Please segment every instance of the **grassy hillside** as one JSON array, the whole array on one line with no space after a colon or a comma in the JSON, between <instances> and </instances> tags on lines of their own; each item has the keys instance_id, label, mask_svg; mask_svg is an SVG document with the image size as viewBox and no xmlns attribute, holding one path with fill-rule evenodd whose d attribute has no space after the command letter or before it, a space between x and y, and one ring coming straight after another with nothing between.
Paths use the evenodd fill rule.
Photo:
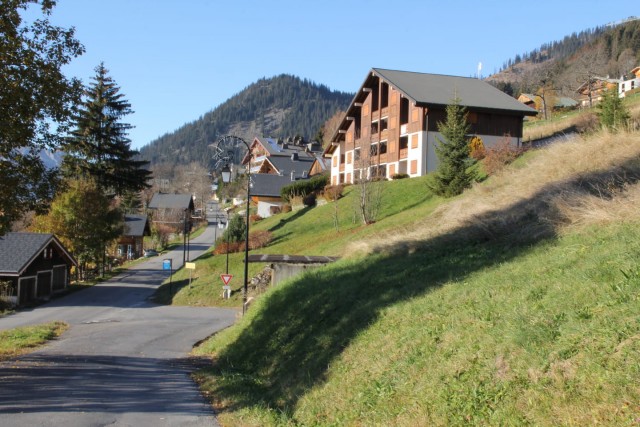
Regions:
<instances>
[{"instance_id":1,"label":"grassy hillside","mask_svg":"<svg viewBox=\"0 0 640 427\"><path fill-rule=\"evenodd\" d=\"M640 414L640 391L637 380L640 369L640 217L640 136L599 134L531 152L510 169L446 203L429 195L421 180L390 181L381 220L371 227L360 227L343 214L339 234L332 227L331 204L300 214L293 213L259 223L276 232L276 243L262 252L344 255L343 260L267 291L235 326L205 342L197 352L214 357L214 367L198 374L204 388L214 399L224 425L632 425ZM349 210L349 195L340 201L339 212Z\"/></svg>"}]
</instances>

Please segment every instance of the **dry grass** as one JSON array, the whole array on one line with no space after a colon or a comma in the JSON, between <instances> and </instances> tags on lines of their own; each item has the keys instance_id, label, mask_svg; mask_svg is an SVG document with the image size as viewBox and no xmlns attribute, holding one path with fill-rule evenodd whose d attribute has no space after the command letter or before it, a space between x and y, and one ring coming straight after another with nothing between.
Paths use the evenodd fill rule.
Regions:
<instances>
[{"instance_id":1,"label":"dry grass","mask_svg":"<svg viewBox=\"0 0 640 427\"><path fill-rule=\"evenodd\" d=\"M523 239L536 238L538 233L558 233L569 227L614 221L635 220L640 217L640 133L612 134L602 132L587 138L577 136L565 143L548 146L532 156L523 168L508 168L484 183L476 185L462 196L444 204L428 217L406 230L394 230L367 240L353 243L344 253L369 253L381 251L405 250L411 252L435 237L441 237L463 228L465 237L475 235L485 239L512 234Z\"/></svg>"}]
</instances>

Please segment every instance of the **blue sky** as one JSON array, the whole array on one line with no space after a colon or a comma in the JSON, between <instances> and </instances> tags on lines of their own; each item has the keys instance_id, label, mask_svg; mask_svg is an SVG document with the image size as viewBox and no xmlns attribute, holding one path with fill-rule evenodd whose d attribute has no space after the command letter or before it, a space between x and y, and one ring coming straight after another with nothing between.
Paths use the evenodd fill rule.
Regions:
<instances>
[{"instance_id":1,"label":"blue sky","mask_svg":"<svg viewBox=\"0 0 640 427\"><path fill-rule=\"evenodd\" d=\"M130 133L133 148L137 148L198 118L260 78L286 73L306 78L335 90L353 92L359 88L369 70L374 67L464 76L476 75L480 61L484 77L497 71L508 59L575 32L624 19L635 13L622 7L604 6L601 0L516 2L511 1L409 0L384 1L376 0L271 1L163 0L59 0L50 20L59 26L75 26L77 38L85 45L86 53L64 69L67 74L88 82L102 60L136 112L124 119L135 127Z\"/></svg>"}]
</instances>

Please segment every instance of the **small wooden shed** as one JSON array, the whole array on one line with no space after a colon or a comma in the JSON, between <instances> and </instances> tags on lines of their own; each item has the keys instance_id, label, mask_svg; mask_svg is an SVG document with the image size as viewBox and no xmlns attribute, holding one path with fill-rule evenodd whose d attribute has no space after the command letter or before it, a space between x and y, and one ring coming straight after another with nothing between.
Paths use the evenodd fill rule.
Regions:
<instances>
[{"instance_id":1,"label":"small wooden shed","mask_svg":"<svg viewBox=\"0 0 640 427\"><path fill-rule=\"evenodd\" d=\"M12 305L24 305L39 300L47 300L55 293L63 290L70 284L71 267L79 265L74 258L53 234L43 233L35 233L13 232L0 237L0 281L6 284L0 288L0 298Z\"/></svg>"}]
</instances>

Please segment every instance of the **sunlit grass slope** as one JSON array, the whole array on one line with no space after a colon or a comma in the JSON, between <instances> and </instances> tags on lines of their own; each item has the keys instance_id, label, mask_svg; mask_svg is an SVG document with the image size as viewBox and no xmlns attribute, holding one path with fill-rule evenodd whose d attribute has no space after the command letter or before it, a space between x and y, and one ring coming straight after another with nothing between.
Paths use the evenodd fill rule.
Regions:
<instances>
[{"instance_id":1,"label":"sunlit grass slope","mask_svg":"<svg viewBox=\"0 0 640 427\"><path fill-rule=\"evenodd\" d=\"M238 324L207 341L197 351L215 358L212 367L197 376L214 399L222 425L425 425L632 425L640 415L640 187L640 136L599 134L592 138L576 140L533 153L508 170L435 209L424 208L435 199L429 198L400 214L408 220L392 232L369 233L343 251L343 260L277 287L262 296Z\"/></svg>"}]
</instances>

